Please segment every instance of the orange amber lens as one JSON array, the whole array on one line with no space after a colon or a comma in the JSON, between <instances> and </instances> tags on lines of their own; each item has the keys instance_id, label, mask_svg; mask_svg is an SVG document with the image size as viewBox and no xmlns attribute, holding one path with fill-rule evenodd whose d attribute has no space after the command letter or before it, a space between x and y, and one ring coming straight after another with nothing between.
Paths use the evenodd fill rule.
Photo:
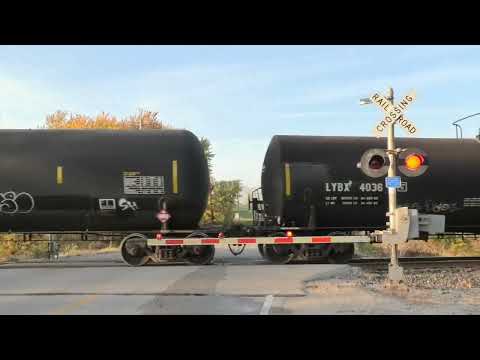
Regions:
<instances>
[{"instance_id":1,"label":"orange amber lens","mask_svg":"<svg viewBox=\"0 0 480 360\"><path fill-rule=\"evenodd\" d=\"M420 155L414 154L408 156L405 161L406 165L406 166L408 169L413 171L416 170L423 164L424 160L422 156Z\"/></svg>"}]
</instances>

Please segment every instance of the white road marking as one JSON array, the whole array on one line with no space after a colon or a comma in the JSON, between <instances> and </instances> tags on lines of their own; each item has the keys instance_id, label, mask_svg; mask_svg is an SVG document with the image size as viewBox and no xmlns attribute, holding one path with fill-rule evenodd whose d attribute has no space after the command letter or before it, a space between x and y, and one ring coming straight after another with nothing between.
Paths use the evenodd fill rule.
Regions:
<instances>
[{"instance_id":1,"label":"white road marking","mask_svg":"<svg viewBox=\"0 0 480 360\"><path fill-rule=\"evenodd\" d=\"M273 303L274 296L272 295L268 295L267 297L266 295L265 301L260 312L260 315L268 315L271 307Z\"/></svg>"}]
</instances>

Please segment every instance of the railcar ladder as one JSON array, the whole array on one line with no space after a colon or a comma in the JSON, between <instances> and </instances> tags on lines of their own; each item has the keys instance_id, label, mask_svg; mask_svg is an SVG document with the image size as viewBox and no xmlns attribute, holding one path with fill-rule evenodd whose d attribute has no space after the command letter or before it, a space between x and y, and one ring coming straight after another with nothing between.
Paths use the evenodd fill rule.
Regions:
<instances>
[{"instance_id":1,"label":"railcar ladder","mask_svg":"<svg viewBox=\"0 0 480 360\"><path fill-rule=\"evenodd\" d=\"M248 206L249 210L252 210L252 221L254 226L264 225L265 221L265 212L263 199L261 190L263 188L258 188L253 190L251 194L251 198L249 195Z\"/></svg>"}]
</instances>

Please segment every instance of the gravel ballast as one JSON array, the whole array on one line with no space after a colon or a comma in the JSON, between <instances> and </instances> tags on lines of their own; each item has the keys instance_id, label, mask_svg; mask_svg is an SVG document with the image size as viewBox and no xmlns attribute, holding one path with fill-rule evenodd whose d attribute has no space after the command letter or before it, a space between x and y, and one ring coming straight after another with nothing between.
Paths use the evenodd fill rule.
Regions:
<instances>
[{"instance_id":1,"label":"gravel ballast","mask_svg":"<svg viewBox=\"0 0 480 360\"><path fill-rule=\"evenodd\" d=\"M305 289L312 304L309 309L309 313L346 314L425 314L429 315L468 314L475 314L480 315L480 270L479 266L431 267L424 267L418 268L410 267L404 268L404 272L406 283L399 287L389 286L387 279L388 269L387 265L371 267L353 267L339 275L329 279L319 279L307 282Z\"/></svg>"},{"instance_id":2,"label":"gravel ballast","mask_svg":"<svg viewBox=\"0 0 480 360\"><path fill-rule=\"evenodd\" d=\"M476 267L449 267L447 268L408 268L404 269L405 281L405 285L411 288L426 289L463 289L480 288L480 268ZM387 269L370 269L366 268L358 272L358 280L360 285L366 287L378 286L384 283L387 276Z\"/></svg>"}]
</instances>

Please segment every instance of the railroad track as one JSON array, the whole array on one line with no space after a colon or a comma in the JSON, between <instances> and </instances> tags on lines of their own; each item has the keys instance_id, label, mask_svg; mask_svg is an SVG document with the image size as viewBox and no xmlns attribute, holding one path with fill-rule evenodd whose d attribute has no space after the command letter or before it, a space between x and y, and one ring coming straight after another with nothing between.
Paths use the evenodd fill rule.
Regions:
<instances>
[{"instance_id":1,"label":"railroad track","mask_svg":"<svg viewBox=\"0 0 480 360\"><path fill-rule=\"evenodd\" d=\"M414 266L426 267L449 266L471 266L480 267L480 256L462 257L399 257L399 265L411 267ZM377 257L375 258L358 258L350 260L349 264L353 266L378 266L382 265L386 266L390 262L390 258L384 257Z\"/></svg>"},{"instance_id":2,"label":"railroad track","mask_svg":"<svg viewBox=\"0 0 480 360\"><path fill-rule=\"evenodd\" d=\"M100 259L80 259L77 261L64 261L60 260L52 261L28 261L0 263L0 268L39 268L50 267L54 268L81 267L123 267L127 266L123 261L114 259L110 260ZM444 266L480 267L480 256L472 257L460 257L399 257L399 264L405 267L446 267ZM347 263L352 266L363 267L379 267L386 268L391 258L383 257L365 257L363 258L354 258ZM319 260L317 261L294 261L293 264L327 264L327 260ZM257 261L253 263L249 262L242 265L272 265L266 262ZM172 262L159 265L161 266L178 265L185 265L181 262ZM225 265L230 264L220 261L215 265Z\"/></svg>"}]
</instances>

